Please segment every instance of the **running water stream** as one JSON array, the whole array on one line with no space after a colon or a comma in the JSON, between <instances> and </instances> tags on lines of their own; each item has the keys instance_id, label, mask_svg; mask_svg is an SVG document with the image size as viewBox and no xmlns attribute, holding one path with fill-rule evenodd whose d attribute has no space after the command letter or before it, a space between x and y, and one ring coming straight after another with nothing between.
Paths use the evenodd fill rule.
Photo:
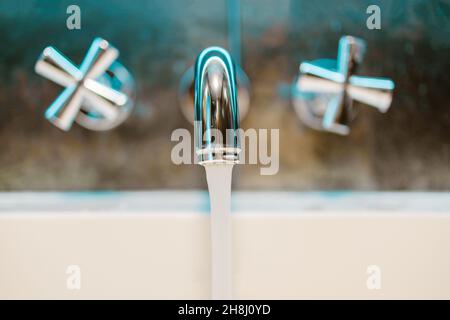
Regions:
<instances>
[{"instance_id":1,"label":"running water stream","mask_svg":"<svg viewBox=\"0 0 450 320\"><path fill-rule=\"evenodd\" d=\"M214 163L204 165L206 172L210 200L211 210L211 263L212 299L231 299L232 295L232 231L231 208L231 185L233 164Z\"/></svg>"}]
</instances>

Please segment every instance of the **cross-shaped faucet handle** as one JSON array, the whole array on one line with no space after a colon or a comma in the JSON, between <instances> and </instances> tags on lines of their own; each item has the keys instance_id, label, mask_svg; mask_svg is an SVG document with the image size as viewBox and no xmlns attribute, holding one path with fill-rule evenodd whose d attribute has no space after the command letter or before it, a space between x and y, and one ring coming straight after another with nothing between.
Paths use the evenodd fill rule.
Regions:
<instances>
[{"instance_id":1,"label":"cross-shaped faucet handle","mask_svg":"<svg viewBox=\"0 0 450 320\"><path fill-rule=\"evenodd\" d=\"M45 112L46 118L59 128L66 131L70 129L74 121L91 130L108 130L122 123L128 116L133 105L134 82L130 74L125 67L115 61L119 54L118 50L112 46L104 39L96 38L79 68L75 65L59 51L52 47L46 47L35 65L35 71L41 75L64 87L64 90Z\"/></svg>"},{"instance_id":2,"label":"cross-shaped faucet handle","mask_svg":"<svg viewBox=\"0 0 450 320\"><path fill-rule=\"evenodd\" d=\"M349 36L345 36L340 39L337 60L324 59L301 63L299 75L293 86L294 106L300 118L308 125L316 129L328 131L344 135L348 134L350 130L349 125L355 114L352 102L355 100L376 108L382 112L386 112L390 107L392 100L392 92L394 88L394 83L391 79L359 76L355 75L356 69L363 59L366 47L364 40Z\"/></svg>"}]
</instances>

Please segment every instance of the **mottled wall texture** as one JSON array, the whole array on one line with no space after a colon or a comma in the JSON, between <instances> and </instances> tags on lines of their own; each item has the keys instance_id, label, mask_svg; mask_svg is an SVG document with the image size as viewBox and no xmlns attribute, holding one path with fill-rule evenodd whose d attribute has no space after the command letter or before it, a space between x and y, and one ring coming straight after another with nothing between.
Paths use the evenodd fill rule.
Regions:
<instances>
[{"instance_id":1,"label":"mottled wall texture","mask_svg":"<svg viewBox=\"0 0 450 320\"><path fill-rule=\"evenodd\" d=\"M280 170L276 176L261 176L257 165L238 166L234 173L234 189L313 190L347 189L358 190L448 190L450 185L450 2L446 0L315 0L241 0L243 46L242 64L252 82L251 111L241 124L243 128L280 128ZM181 75L194 61L200 50L209 45L227 46L226 0L99 0L95 1L1 0L0 9L0 190L80 190L181 189L204 188L206 184L203 169L195 165L175 166L170 159L172 131L177 128L193 129L180 112L177 97L177 89ZM33 66L42 49L51 43L78 64L95 36L102 36L120 49L122 62L134 73L138 87L137 107L129 119L119 128L103 133L89 131L76 125L67 133L61 131L44 119L44 110L62 89L34 73ZM335 57L339 38L347 33L367 40L368 50L364 63L359 70L360 75L384 76L393 78L396 83L394 102L388 113L381 114L370 108L362 106L349 136L343 137L307 129L296 116L286 89L296 74L300 61L318 58ZM82 29L70 31L66 27L66 9L72 3L81 7ZM381 7L382 30L368 30L366 9L372 3Z\"/></svg>"}]
</instances>

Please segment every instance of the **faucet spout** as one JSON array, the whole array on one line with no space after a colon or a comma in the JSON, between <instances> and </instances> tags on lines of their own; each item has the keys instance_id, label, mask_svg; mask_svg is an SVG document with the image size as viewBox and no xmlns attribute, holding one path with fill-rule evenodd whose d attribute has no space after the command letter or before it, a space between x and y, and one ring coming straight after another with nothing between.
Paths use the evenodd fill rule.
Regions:
<instances>
[{"instance_id":1,"label":"faucet spout","mask_svg":"<svg viewBox=\"0 0 450 320\"><path fill-rule=\"evenodd\" d=\"M235 65L230 55L225 49L218 47L210 47L203 50L199 55L196 61L194 79L195 84L194 101L194 126L196 153L198 162L203 165L220 163L231 164L239 163L238 156L240 151L239 126L239 113L237 96L236 73Z\"/></svg>"}]
</instances>

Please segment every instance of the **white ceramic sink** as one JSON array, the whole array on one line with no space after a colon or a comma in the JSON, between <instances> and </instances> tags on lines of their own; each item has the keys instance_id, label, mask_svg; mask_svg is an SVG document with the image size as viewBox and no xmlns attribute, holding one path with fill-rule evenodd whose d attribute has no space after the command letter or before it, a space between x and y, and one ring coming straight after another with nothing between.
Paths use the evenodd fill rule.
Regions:
<instances>
[{"instance_id":1,"label":"white ceramic sink","mask_svg":"<svg viewBox=\"0 0 450 320\"><path fill-rule=\"evenodd\" d=\"M234 251L233 272L234 297L238 299L368 298L372 299L413 298L450 298L450 193L261 193L239 192L233 194ZM100 193L0 193L0 298L61 298L65 299L118 298L158 299L169 298L208 299L210 295L210 272L208 196L205 192L106 192ZM74 275L74 265L81 289L67 286ZM375 275L380 288L370 287Z\"/></svg>"}]
</instances>

